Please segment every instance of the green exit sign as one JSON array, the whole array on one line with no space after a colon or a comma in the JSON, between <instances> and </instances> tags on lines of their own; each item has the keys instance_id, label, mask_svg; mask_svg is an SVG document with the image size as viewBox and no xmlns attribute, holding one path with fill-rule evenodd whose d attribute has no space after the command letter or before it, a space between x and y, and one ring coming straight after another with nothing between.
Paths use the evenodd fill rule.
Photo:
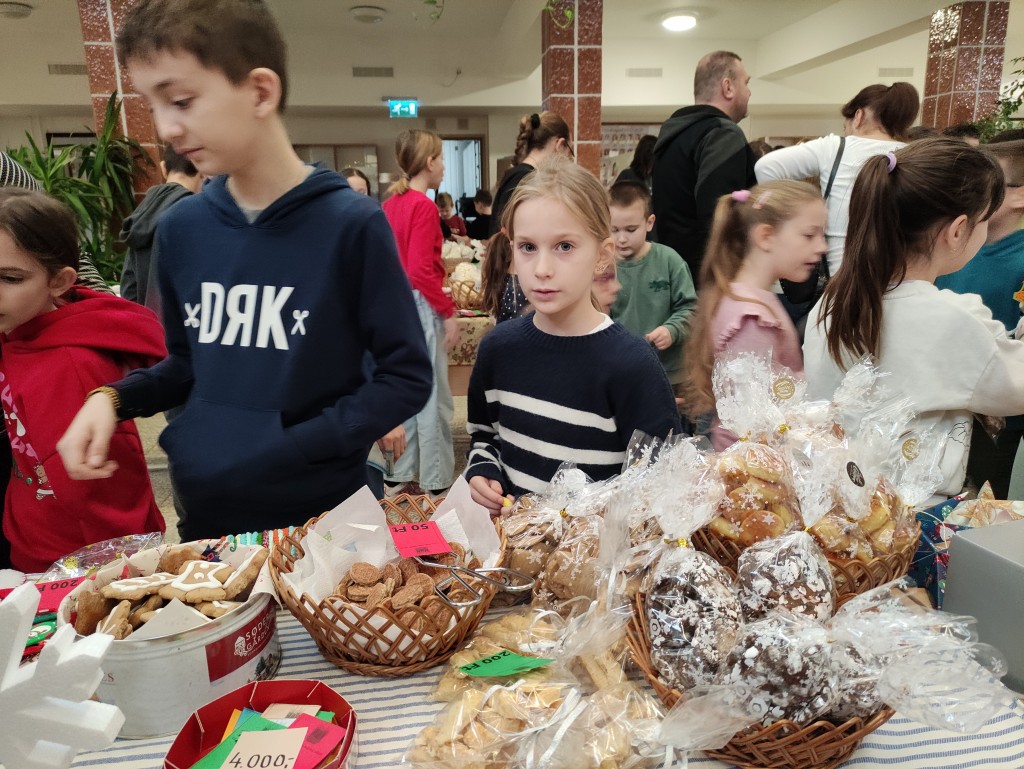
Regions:
<instances>
[{"instance_id":1,"label":"green exit sign","mask_svg":"<svg viewBox=\"0 0 1024 769\"><path fill-rule=\"evenodd\" d=\"M393 100L388 101L389 112L391 118L414 118L418 117L418 100Z\"/></svg>"}]
</instances>

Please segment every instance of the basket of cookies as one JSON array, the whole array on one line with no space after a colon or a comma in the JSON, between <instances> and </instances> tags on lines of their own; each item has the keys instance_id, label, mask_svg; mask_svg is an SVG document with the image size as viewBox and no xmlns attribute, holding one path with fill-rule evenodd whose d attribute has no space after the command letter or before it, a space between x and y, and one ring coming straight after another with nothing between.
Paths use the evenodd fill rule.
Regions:
<instances>
[{"instance_id":1,"label":"basket of cookies","mask_svg":"<svg viewBox=\"0 0 1024 769\"><path fill-rule=\"evenodd\" d=\"M324 657L337 666L357 674L388 677L406 676L446 661L472 635L499 588L529 591L533 582L502 567L506 544L485 510L471 502L465 481L457 482L444 502L432 502L428 497L403 495L380 502L365 488L333 510L296 531L272 554L269 571L284 604L310 633ZM417 527L423 521L434 521L443 539L430 556L402 556L392 540L392 529Z\"/></svg>"},{"instance_id":2,"label":"basket of cookies","mask_svg":"<svg viewBox=\"0 0 1024 769\"><path fill-rule=\"evenodd\" d=\"M456 307L462 310L481 310L483 306L483 296L477 284L468 280L458 280L453 277L450 281L451 297Z\"/></svg>"},{"instance_id":3,"label":"basket of cookies","mask_svg":"<svg viewBox=\"0 0 1024 769\"><path fill-rule=\"evenodd\" d=\"M103 632L115 637L104 663L104 678L96 692L100 700L118 705L127 717L120 736L142 738L171 733L191 712L214 696L250 681L272 678L281 662L281 649L276 626L277 597L266 567L268 549L257 546L233 546L222 540L204 540L180 545L164 545L121 558L99 569L94 577L84 581L62 601L58 611L58 624L73 624L80 636Z\"/></svg>"}]
</instances>

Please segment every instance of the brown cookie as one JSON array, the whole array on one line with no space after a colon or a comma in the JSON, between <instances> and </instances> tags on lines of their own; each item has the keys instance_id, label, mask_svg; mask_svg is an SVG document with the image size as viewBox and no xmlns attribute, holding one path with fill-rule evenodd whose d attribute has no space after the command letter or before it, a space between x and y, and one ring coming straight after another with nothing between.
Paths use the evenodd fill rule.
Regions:
<instances>
[{"instance_id":1,"label":"brown cookie","mask_svg":"<svg viewBox=\"0 0 1024 769\"><path fill-rule=\"evenodd\" d=\"M177 575L185 564L190 561L201 560L201 555L191 547L186 545L179 545L168 548L161 556L157 569L159 571Z\"/></svg>"},{"instance_id":2,"label":"brown cookie","mask_svg":"<svg viewBox=\"0 0 1024 769\"><path fill-rule=\"evenodd\" d=\"M161 588L171 583L177 577L176 573L158 572L151 575L116 580L98 590L105 597L119 601L124 600L139 601L150 595L157 594Z\"/></svg>"},{"instance_id":3,"label":"brown cookie","mask_svg":"<svg viewBox=\"0 0 1024 769\"><path fill-rule=\"evenodd\" d=\"M123 600L114 607L110 614L100 620L96 627L96 633L103 633L114 636L115 640L121 640L127 637L132 631L132 627L128 620L131 610L131 602L127 600Z\"/></svg>"},{"instance_id":4,"label":"brown cookie","mask_svg":"<svg viewBox=\"0 0 1024 769\"><path fill-rule=\"evenodd\" d=\"M197 604L195 608L206 616L214 619L221 617L239 607L244 605L243 602L225 600L219 601L204 602Z\"/></svg>"},{"instance_id":5,"label":"brown cookie","mask_svg":"<svg viewBox=\"0 0 1024 769\"><path fill-rule=\"evenodd\" d=\"M353 565L349 570L349 574L354 582L360 585L371 586L379 583L382 577L381 569L369 563L364 562L360 562Z\"/></svg>"},{"instance_id":6,"label":"brown cookie","mask_svg":"<svg viewBox=\"0 0 1024 769\"><path fill-rule=\"evenodd\" d=\"M419 566L416 561L410 558L403 558L398 562L398 566L403 578L402 585L408 585L410 577L411 577L419 573Z\"/></svg>"},{"instance_id":7,"label":"brown cookie","mask_svg":"<svg viewBox=\"0 0 1024 769\"><path fill-rule=\"evenodd\" d=\"M148 614L152 614L163 605L164 601L159 595L150 595L143 602L134 607L128 619L133 629L138 629L146 620L142 618Z\"/></svg>"},{"instance_id":8,"label":"brown cookie","mask_svg":"<svg viewBox=\"0 0 1024 769\"><path fill-rule=\"evenodd\" d=\"M230 576L224 583L225 599L230 600L243 600L247 598L269 554L267 548L259 548L251 553L242 563L238 565Z\"/></svg>"},{"instance_id":9,"label":"brown cookie","mask_svg":"<svg viewBox=\"0 0 1024 769\"><path fill-rule=\"evenodd\" d=\"M369 596L374 586L371 586L353 584L348 587L346 597L351 601L361 602L366 600Z\"/></svg>"},{"instance_id":10,"label":"brown cookie","mask_svg":"<svg viewBox=\"0 0 1024 769\"><path fill-rule=\"evenodd\" d=\"M170 600L175 598L193 604L207 601L224 600L226 595L223 585L234 571L227 564L203 561L192 561L185 564L182 573L171 582L160 589L159 593L163 598Z\"/></svg>"},{"instance_id":11,"label":"brown cookie","mask_svg":"<svg viewBox=\"0 0 1024 769\"><path fill-rule=\"evenodd\" d=\"M393 563L387 563L382 570L382 580L392 579L397 587L399 587L405 584L405 577L397 564Z\"/></svg>"},{"instance_id":12,"label":"brown cookie","mask_svg":"<svg viewBox=\"0 0 1024 769\"><path fill-rule=\"evenodd\" d=\"M89 635L95 632L97 624L108 615L117 604L115 600L109 599L94 591L87 591L79 594L77 598L77 604L75 626L76 632L81 635Z\"/></svg>"},{"instance_id":13,"label":"brown cookie","mask_svg":"<svg viewBox=\"0 0 1024 769\"><path fill-rule=\"evenodd\" d=\"M378 583L372 587L366 601L365 609L369 610L373 609L380 605L391 596L388 587L389 583Z\"/></svg>"}]
</instances>

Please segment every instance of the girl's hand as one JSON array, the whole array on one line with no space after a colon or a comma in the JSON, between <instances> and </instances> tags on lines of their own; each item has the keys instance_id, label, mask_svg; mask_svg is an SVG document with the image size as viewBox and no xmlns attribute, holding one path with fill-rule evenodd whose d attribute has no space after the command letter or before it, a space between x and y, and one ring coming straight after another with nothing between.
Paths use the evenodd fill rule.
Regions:
<instances>
[{"instance_id":1,"label":"girl's hand","mask_svg":"<svg viewBox=\"0 0 1024 769\"><path fill-rule=\"evenodd\" d=\"M76 415L63 436L57 443L57 450L70 477L75 480L91 480L111 477L118 468L117 463L108 458L110 442L117 423L116 413L110 398L101 392L90 397Z\"/></svg>"},{"instance_id":2,"label":"girl's hand","mask_svg":"<svg viewBox=\"0 0 1024 769\"><path fill-rule=\"evenodd\" d=\"M386 457L390 451L392 460L397 461L402 455L406 449L407 445L407 437L403 426L399 425L377 441L377 445Z\"/></svg>"},{"instance_id":3,"label":"girl's hand","mask_svg":"<svg viewBox=\"0 0 1024 769\"><path fill-rule=\"evenodd\" d=\"M491 515L499 515L503 510L506 498L503 494L502 486L498 481L479 476L474 476L469 481L471 497L475 502L488 509Z\"/></svg>"},{"instance_id":4,"label":"girl's hand","mask_svg":"<svg viewBox=\"0 0 1024 769\"><path fill-rule=\"evenodd\" d=\"M645 339L659 350L666 350L671 346L672 342L671 331L665 326L659 326L646 335Z\"/></svg>"},{"instance_id":5,"label":"girl's hand","mask_svg":"<svg viewBox=\"0 0 1024 769\"><path fill-rule=\"evenodd\" d=\"M461 334L460 328L458 324L457 319L453 316L444 320L444 340L446 351L450 352L458 345Z\"/></svg>"}]
</instances>

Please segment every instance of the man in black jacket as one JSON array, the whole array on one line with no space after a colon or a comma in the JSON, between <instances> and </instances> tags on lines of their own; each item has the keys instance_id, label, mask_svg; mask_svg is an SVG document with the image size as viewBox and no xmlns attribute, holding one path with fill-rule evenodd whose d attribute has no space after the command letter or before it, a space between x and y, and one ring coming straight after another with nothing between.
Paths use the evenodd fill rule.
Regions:
<instances>
[{"instance_id":1,"label":"man in black jacket","mask_svg":"<svg viewBox=\"0 0 1024 769\"><path fill-rule=\"evenodd\" d=\"M749 76L739 56L728 51L716 51L703 57L697 65L694 81L694 106L679 109L663 124L655 148L652 189L658 241L681 253L698 285L703 256L714 211L720 196L753 186L756 182L754 167L755 159L744 134L736 123L746 117L750 95Z\"/></svg>"}]
</instances>

